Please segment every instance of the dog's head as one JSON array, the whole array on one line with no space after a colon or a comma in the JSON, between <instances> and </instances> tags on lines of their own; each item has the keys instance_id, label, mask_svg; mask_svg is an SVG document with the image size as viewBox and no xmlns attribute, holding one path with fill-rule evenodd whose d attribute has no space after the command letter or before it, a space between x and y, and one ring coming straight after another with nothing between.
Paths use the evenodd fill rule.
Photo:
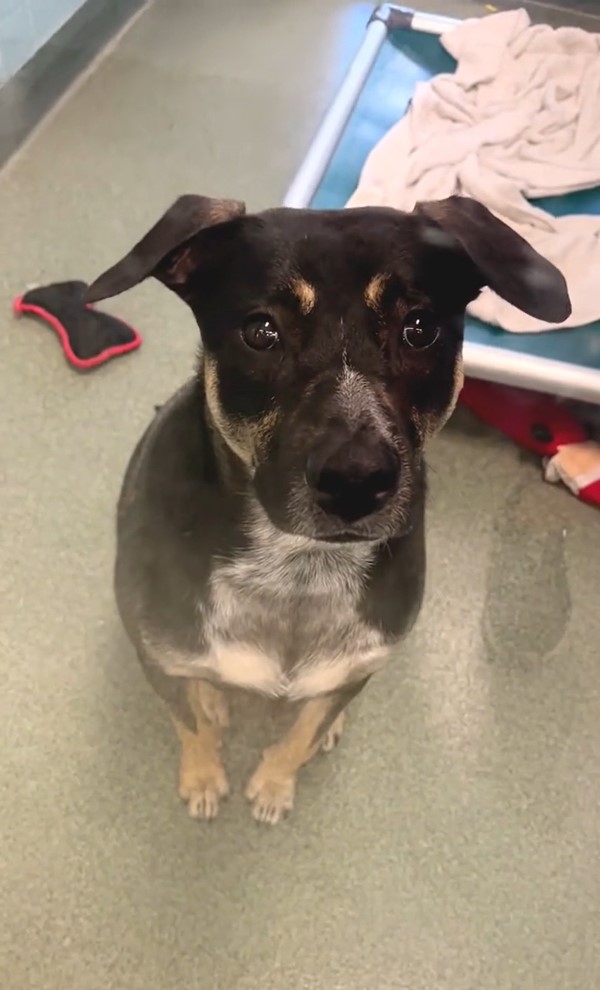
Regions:
<instances>
[{"instance_id":1,"label":"dog's head","mask_svg":"<svg viewBox=\"0 0 600 990\"><path fill-rule=\"evenodd\" d=\"M204 347L203 371L209 414L229 447L247 467L260 502L274 525L285 531L322 540L385 539L408 529L419 490L422 445L449 417L461 388L463 319L466 306L486 285L523 311L547 321L562 322L571 312L567 289L561 274L515 233L474 200L457 197L419 205L411 215L376 207L327 212L279 209L249 216L238 202L187 196L180 198L133 250L88 289L89 302L116 295L152 275L179 295L192 310L201 329Z\"/></svg>"}]
</instances>

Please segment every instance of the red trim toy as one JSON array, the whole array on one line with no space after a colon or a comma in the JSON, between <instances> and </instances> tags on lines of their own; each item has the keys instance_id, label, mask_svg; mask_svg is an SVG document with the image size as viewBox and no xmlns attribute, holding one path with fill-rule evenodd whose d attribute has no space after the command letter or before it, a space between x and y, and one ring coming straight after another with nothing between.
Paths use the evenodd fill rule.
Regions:
<instances>
[{"instance_id":1,"label":"red trim toy","mask_svg":"<svg viewBox=\"0 0 600 990\"><path fill-rule=\"evenodd\" d=\"M13 301L13 310L18 315L30 315L43 321L56 332L68 362L79 371L90 371L112 359L137 349L142 343L142 336L130 326L114 316L97 310L91 305L85 303L83 297L87 284L82 281L69 281L32 289Z\"/></svg>"}]
</instances>

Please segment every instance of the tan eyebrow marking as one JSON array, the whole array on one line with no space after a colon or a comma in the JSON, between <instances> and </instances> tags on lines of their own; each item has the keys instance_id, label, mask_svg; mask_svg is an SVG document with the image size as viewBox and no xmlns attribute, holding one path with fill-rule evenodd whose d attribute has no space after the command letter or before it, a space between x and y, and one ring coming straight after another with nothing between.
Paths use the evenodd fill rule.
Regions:
<instances>
[{"instance_id":1,"label":"tan eyebrow marking","mask_svg":"<svg viewBox=\"0 0 600 990\"><path fill-rule=\"evenodd\" d=\"M308 315L314 307L316 302L316 292L314 287L307 281L302 278L293 278L290 284L291 289L298 301L303 315Z\"/></svg>"},{"instance_id":2,"label":"tan eyebrow marking","mask_svg":"<svg viewBox=\"0 0 600 990\"><path fill-rule=\"evenodd\" d=\"M377 310L379 305L385 284L390 275L383 273L379 273L370 280L365 290L364 295L366 304L372 309Z\"/></svg>"}]
</instances>

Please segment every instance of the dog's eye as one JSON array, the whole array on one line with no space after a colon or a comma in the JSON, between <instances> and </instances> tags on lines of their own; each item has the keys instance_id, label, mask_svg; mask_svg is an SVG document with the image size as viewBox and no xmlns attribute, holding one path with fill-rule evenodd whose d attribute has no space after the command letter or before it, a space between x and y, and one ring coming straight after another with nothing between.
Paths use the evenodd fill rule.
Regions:
<instances>
[{"instance_id":1,"label":"dog's eye","mask_svg":"<svg viewBox=\"0 0 600 990\"><path fill-rule=\"evenodd\" d=\"M403 339L409 347L416 349L424 349L433 345L438 338L440 330L433 314L426 310L415 309L408 312L405 317L403 323Z\"/></svg>"},{"instance_id":2,"label":"dog's eye","mask_svg":"<svg viewBox=\"0 0 600 990\"><path fill-rule=\"evenodd\" d=\"M250 347L255 350L265 351L273 348L279 343L279 334L275 324L271 317L259 314L249 317L244 323L242 329L242 337L245 343Z\"/></svg>"}]
</instances>

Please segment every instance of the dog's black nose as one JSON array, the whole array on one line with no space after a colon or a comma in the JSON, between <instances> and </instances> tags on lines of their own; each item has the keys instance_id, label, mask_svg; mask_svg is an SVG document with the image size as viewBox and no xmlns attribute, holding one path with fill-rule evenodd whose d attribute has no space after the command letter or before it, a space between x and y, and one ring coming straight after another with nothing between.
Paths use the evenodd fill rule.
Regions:
<instances>
[{"instance_id":1,"label":"dog's black nose","mask_svg":"<svg viewBox=\"0 0 600 990\"><path fill-rule=\"evenodd\" d=\"M317 503L322 510L348 523L352 523L381 509L397 488L400 471L399 461L393 447L372 431L363 429L352 435L330 438L313 449L307 461L306 476L309 485L313 491Z\"/></svg>"}]
</instances>

